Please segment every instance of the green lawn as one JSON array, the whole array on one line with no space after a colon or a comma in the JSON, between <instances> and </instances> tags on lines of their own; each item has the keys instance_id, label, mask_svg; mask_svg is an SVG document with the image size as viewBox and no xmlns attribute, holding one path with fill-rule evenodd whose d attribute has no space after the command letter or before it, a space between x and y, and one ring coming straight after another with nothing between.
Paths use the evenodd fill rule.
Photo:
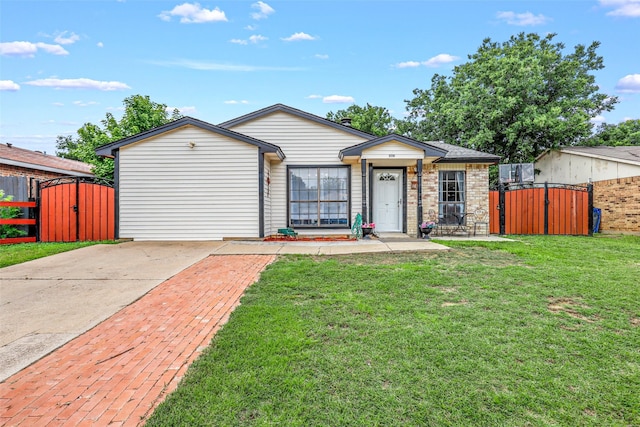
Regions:
<instances>
[{"instance_id":1,"label":"green lawn","mask_svg":"<svg viewBox=\"0 0 640 427\"><path fill-rule=\"evenodd\" d=\"M116 243L112 241L103 241L99 242L81 242L59 243L25 243L9 245L0 245L0 268L28 261L87 246L103 243Z\"/></svg>"},{"instance_id":2,"label":"green lawn","mask_svg":"<svg viewBox=\"0 0 640 427\"><path fill-rule=\"evenodd\" d=\"M446 253L369 254L323 257L293 256L280 259L264 272L260 281L250 287L227 325L215 337L210 348L193 364L177 391L170 395L149 420L148 426L197 425L300 426L640 426L640 237L536 237L519 237L515 243L443 242L455 248Z\"/></svg>"}]
</instances>

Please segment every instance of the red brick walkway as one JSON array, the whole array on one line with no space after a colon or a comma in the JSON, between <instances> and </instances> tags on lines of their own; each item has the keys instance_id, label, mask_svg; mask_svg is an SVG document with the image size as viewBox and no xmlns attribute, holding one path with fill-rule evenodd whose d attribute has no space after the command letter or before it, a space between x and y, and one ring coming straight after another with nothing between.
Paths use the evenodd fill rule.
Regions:
<instances>
[{"instance_id":1,"label":"red brick walkway","mask_svg":"<svg viewBox=\"0 0 640 427\"><path fill-rule=\"evenodd\" d=\"M10 426L72 425L77 426L93 425L110 426L141 425L167 394L174 390L187 369L236 307L245 289L257 280L260 272L276 258L270 255L244 255L240 256L210 256L159 285L143 297L87 332L0 384L0 424Z\"/></svg>"}]
</instances>

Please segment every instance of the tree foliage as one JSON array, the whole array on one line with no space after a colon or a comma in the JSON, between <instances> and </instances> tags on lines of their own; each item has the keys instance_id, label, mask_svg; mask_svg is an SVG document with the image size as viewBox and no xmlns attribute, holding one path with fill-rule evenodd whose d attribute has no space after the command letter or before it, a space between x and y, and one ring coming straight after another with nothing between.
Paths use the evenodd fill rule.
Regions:
<instances>
[{"instance_id":1,"label":"tree foliage","mask_svg":"<svg viewBox=\"0 0 640 427\"><path fill-rule=\"evenodd\" d=\"M395 129L396 121L391 115L387 109L383 107L373 106L368 103L363 107L354 104L343 110L339 110L335 112L328 112L326 118L339 124L343 118L350 118L352 127L361 131L369 133L378 136L383 136L393 132Z\"/></svg>"},{"instance_id":2,"label":"tree foliage","mask_svg":"<svg viewBox=\"0 0 640 427\"><path fill-rule=\"evenodd\" d=\"M600 145L613 146L632 146L630 145L640 146L640 119L633 120L628 120L615 125L611 125L605 123L599 126L596 133L586 141L585 145L596 146Z\"/></svg>"},{"instance_id":3,"label":"tree foliage","mask_svg":"<svg viewBox=\"0 0 640 427\"><path fill-rule=\"evenodd\" d=\"M603 58L595 54L600 42L594 42L589 46L577 45L571 53L564 54L565 44L554 42L555 34L544 36L521 33L500 44L485 38L477 52L469 56L469 62L455 67L451 77L434 74L430 89L414 89L414 99L406 100L409 116L405 124L407 135L423 140L436 139L501 156L504 163L529 162L546 149L566 145L574 145L591 136L592 125L589 120L604 111L610 111L618 99L599 92L592 72L603 68Z\"/></svg>"},{"instance_id":4,"label":"tree foliage","mask_svg":"<svg viewBox=\"0 0 640 427\"><path fill-rule=\"evenodd\" d=\"M24 230L20 230L20 229L13 225L5 224L0 224L0 239L8 238L21 237L27 234ZM11 219L20 217L22 214L22 210L17 207L0 207L0 219ZM5 192L0 188L0 201L5 202L9 202L13 201L13 195L5 195Z\"/></svg>"},{"instance_id":5,"label":"tree foliage","mask_svg":"<svg viewBox=\"0 0 640 427\"><path fill-rule=\"evenodd\" d=\"M100 178L112 180L114 172L113 159L96 156L95 149L101 146L145 131L178 119L182 117L178 110L174 109L170 115L167 110L167 106L150 100L149 96L134 95L124 99L124 112L122 118L118 121L111 113L107 113L105 119L101 120L102 127L92 123L85 123L77 132L77 137L69 136L58 136L56 144L56 155L65 158L82 161L93 165L93 173Z\"/></svg>"}]
</instances>

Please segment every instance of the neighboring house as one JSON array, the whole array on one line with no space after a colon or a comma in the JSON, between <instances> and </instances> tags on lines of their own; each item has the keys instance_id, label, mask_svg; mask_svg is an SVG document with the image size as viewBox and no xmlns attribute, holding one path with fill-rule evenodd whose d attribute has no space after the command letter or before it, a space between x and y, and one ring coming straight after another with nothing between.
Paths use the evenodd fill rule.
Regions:
<instances>
[{"instance_id":1,"label":"neighboring house","mask_svg":"<svg viewBox=\"0 0 640 427\"><path fill-rule=\"evenodd\" d=\"M276 234L279 228L292 227L299 231L323 233L338 230L348 233L356 214L361 213L366 221L375 222L377 232L404 232L417 237L419 222L427 218L428 211L440 212L446 222L455 222L454 213L472 212L479 208L488 209L488 167L500 159L496 156L439 142L421 142L398 135L378 137L281 104L277 104L215 126L188 116L143 133L97 148L97 154L115 158L116 176L118 237L142 240L209 240L233 238L257 238Z\"/></svg>"},{"instance_id":2,"label":"neighboring house","mask_svg":"<svg viewBox=\"0 0 640 427\"><path fill-rule=\"evenodd\" d=\"M534 180L539 183L549 182L576 185L584 185L592 182L594 189L594 207L601 209L601 230L605 231L626 232L640 232L640 146L598 146L594 147L567 147L556 150L546 151L536 159L535 168L539 172Z\"/></svg>"},{"instance_id":3,"label":"neighboring house","mask_svg":"<svg viewBox=\"0 0 640 427\"><path fill-rule=\"evenodd\" d=\"M4 144L0 144L0 183L10 180L3 177L20 177L16 179L22 183L21 188L26 185L27 191L27 197L35 197L35 180L45 180L67 176L90 177L94 176L91 171L92 166L82 162L57 157L39 152L16 147L9 143Z\"/></svg>"}]
</instances>

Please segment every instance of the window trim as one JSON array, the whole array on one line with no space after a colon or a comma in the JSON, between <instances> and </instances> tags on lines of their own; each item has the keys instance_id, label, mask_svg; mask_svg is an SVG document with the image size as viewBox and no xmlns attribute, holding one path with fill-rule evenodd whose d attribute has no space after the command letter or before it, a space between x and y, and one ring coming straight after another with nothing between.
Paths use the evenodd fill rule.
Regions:
<instances>
[{"instance_id":1,"label":"window trim","mask_svg":"<svg viewBox=\"0 0 640 427\"><path fill-rule=\"evenodd\" d=\"M350 229L352 224L351 217L352 190L351 175L352 170L351 165L319 164L299 164L301 165L292 164L286 166L286 219L287 227L294 227L300 229L310 229L314 230L323 229ZM319 218L318 225L293 225L291 219L291 190L290 169L317 169L319 174L319 168L338 169L342 168L347 170L347 225L335 224L329 224L325 225L321 224ZM318 208L323 201L319 196L316 201ZM321 191L319 187L317 191Z\"/></svg>"},{"instance_id":2,"label":"window trim","mask_svg":"<svg viewBox=\"0 0 640 427\"><path fill-rule=\"evenodd\" d=\"M448 204L462 205L463 212L467 213L467 171L462 169L457 170L438 170L438 217L442 225L458 225L454 217L450 218L441 215L444 206ZM454 174L463 173L464 178L462 182L463 187L462 192L456 191L457 194L462 194L462 201L445 201L441 199L443 192L443 174L446 173L456 173ZM467 215L465 215L464 222L466 225L467 219ZM457 179L453 182L457 182ZM452 181L446 180L450 182Z\"/></svg>"}]
</instances>

